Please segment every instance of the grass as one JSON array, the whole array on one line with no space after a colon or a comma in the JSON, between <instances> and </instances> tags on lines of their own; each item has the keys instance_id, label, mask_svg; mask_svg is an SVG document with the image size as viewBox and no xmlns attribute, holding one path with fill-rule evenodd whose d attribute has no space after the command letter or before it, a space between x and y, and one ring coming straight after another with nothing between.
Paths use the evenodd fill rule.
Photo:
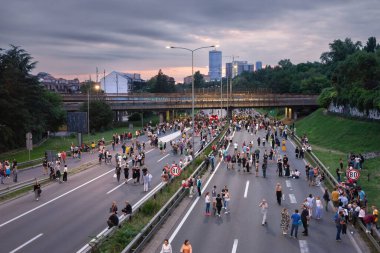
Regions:
<instances>
[{"instance_id":1,"label":"grass","mask_svg":"<svg viewBox=\"0 0 380 253\"><path fill-rule=\"evenodd\" d=\"M335 170L339 165L339 158L346 160L349 152L355 153L376 151L380 151L380 137L379 133L380 127L380 123L376 122L361 121L353 119L349 119L333 115L325 115L322 109L320 109L304 118L296 122L296 127L297 135L301 137L304 134L306 134L312 146L316 145L317 147L313 149L314 154L328 167L333 176L336 176ZM380 206L380 175L380 157L372 159L366 160L358 184L362 186L367 195L369 205L375 204L376 206ZM368 182L368 174L370 174L370 179Z\"/></svg>"},{"instance_id":2,"label":"grass","mask_svg":"<svg viewBox=\"0 0 380 253\"><path fill-rule=\"evenodd\" d=\"M173 195L181 186L182 180L188 179L197 167L202 163L203 159L203 155L201 155L193 161L191 165L186 168L186 170L183 170L180 176L175 178L172 184L167 184L162 191L157 194L155 199L151 199L145 202L140 209L140 212L137 212L133 215L131 221L125 222L121 228L116 230L114 234L102 242L94 252L101 253L113 253L120 252L129 244L154 216L167 202ZM208 145L210 146L204 150L202 154L210 154L212 145ZM216 138L213 143L217 143L220 138ZM223 132L228 128L226 128L221 132Z\"/></svg>"},{"instance_id":3,"label":"grass","mask_svg":"<svg viewBox=\"0 0 380 253\"><path fill-rule=\"evenodd\" d=\"M41 145L35 148L30 152L30 156L31 160L37 159L43 157L46 150L57 150L55 151L69 150L72 143L77 144L77 140L76 136L69 136L67 137L51 137ZM107 131L95 133L94 135L89 135L87 134L83 135L83 143L90 144L93 140L96 144L102 137L107 141L111 140L114 133L120 133L125 131L130 132L134 135L136 130L141 129L141 121L133 124L135 126L140 126L130 129L127 127L118 127ZM11 160L15 159L19 162L25 162L29 160L29 153L26 149L24 150L19 150L11 152L0 154L0 160Z\"/></svg>"}]
</instances>

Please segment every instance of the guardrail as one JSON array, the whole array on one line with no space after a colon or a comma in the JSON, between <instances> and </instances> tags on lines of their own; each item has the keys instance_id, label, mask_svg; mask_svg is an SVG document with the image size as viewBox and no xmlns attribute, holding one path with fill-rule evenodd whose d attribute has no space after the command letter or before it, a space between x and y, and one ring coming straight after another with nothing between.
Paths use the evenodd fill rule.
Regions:
<instances>
[{"instance_id":1,"label":"guardrail","mask_svg":"<svg viewBox=\"0 0 380 253\"><path fill-rule=\"evenodd\" d=\"M158 228L169 214L168 212L172 210L183 198L186 193L181 187L164 206L150 221L142 230L127 246L122 252L137 252L135 248L139 248L141 250L148 240ZM106 228L81 249L76 252L79 253L85 253L92 252L100 244L109 237L113 235L118 228L114 227L110 229ZM167 185L166 183L163 183L157 187L150 192L142 201L140 201L133 206L132 209L133 210L131 215L121 215L119 218L119 224L121 225L125 222L133 217L133 215L140 211L140 207L147 201L151 199L156 197L156 193L163 190ZM205 146L203 150L207 149L216 139L220 138L221 141L222 137L223 139L226 132L227 122L222 130L224 133L216 137ZM205 165L203 161L192 174L192 176L196 176L201 170ZM183 168L184 169L191 165L195 162L196 158L200 156L203 152L197 152L192 161ZM219 141L218 144L219 147Z\"/></svg>"},{"instance_id":2,"label":"guardrail","mask_svg":"<svg viewBox=\"0 0 380 253\"><path fill-rule=\"evenodd\" d=\"M315 154L311 151L312 152L306 152L310 158L311 159L318 165L318 167L322 169L327 179L332 186L335 186L339 184L339 183L331 173L330 174L329 168L324 165ZM374 229L374 235L375 233L377 237L377 241L376 239L372 234L366 233L364 232L366 231L366 227L360 222L358 222L360 229L365 233L368 239L371 242L378 252L380 252L380 241L379 232ZM295 135L291 135L291 137L298 143L296 144L302 145L301 141L299 137Z\"/></svg>"}]
</instances>

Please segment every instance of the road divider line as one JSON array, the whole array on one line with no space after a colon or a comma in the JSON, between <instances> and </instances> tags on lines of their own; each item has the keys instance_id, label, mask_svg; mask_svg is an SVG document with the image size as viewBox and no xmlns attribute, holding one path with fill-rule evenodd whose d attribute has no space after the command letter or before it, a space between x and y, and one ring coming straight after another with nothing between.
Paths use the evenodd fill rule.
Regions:
<instances>
[{"instance_id":1,"label":"road divider line","mask_svg":"<svg viewBox=\"0 0 380 253\"><path fill-rule=\"evenodd\" d=\"M286 180L285 183L286 181L286 186L289 188L293 187L291 185L291 184L290 180Z\"/></svg>"},{"instance_id":2,"label":"road divider line","mask_svg":"<svg viewBox=\"0 0 380 253\"><path fill-rule=\"evenodd\" d=\"M34 241L43 235L43 233L41 233L39 234L26 242L15 249L11 251L10 252L10 253L14 253L21 249L27 245Z\"/></svg>"},{"instance_id":3,"label":"road divider line","mask_svg":"<svg viewBox=\"0 0 380 253\"><path fill-rule=\"evenodd\" d=\"M234 239L234 241L232 249L232 253L236 253L238 244L238 239Z\"/></svg>"},{"instance_id":4,"label":"road divider line","mask_svg":"<svg viewBox=\"0 0 380 253\"><path fill-rule=\"evenodd\" d=\"M174 231L172 235L170 236L169 241L172 242L187 219L197 203L201 197L197 196L193 203L190 207L181 221ZM212 173L201 191L201 194L203 194L211 180L216 173L219 167L220 167L221 161L220 161L216 167L214 173ZM229 149L230 143L229 143L227 147L227 151ZM235 132L236 131L232 132L235 133Z\"/></svg>"},{"instance_id":5,"label":"road divider line","mask_svg":"<svg viewBox=\"0 0 380 253\"><path fill-rule=\"evenodd\" d=\"M309 253L309 250L308 245L306 240L299 240L300 252L303 253Z\"/></svg>"},{"instance_id":6,"label":"road divider line","mask_svg":"<svg viewBox=\"0 0 380 253\"><path fill-rule=\"evenodd\" d=\"M117 186L106 193L107 194L108 194L114 191L124 185L125 185L125 182L123 182ZM133 179L131 178L126 181L128 182L132 180Z\"/></svg>"},{"instance_id":7,"label":"road divider line","mask_svg":"<svg viewBox=\"0 0 380 253\"><path fill-rule=\"evenodd\" d=\"M13 218L4 223L0 224L0 228L12 222L21 218L26 215L35 211L55 201L75 191L87 185L109 173L114 172L114 169L112 169L90 180L85 183L74 188L69 191L58 196L36 207Z\"/></svg>"},{"instance_id":8,"label":"road divider line","mask_svg":"<svg viewBox=\"0 0 380 253\"><path fill-rule=\"evenodd\" d=\"M247 198L248 190L250 182L247 180L244 194L244 198Z\"/></svg>"},{"instance_id":9,"label":"road divider line","mask_svg":"<svg viewBox=\"0 0 380 253\"><path fill-rule=\"evenodd\" d=\"M165 158L169 156L171 154L168 154L158 160L157 163L161 161Z\"/></svg>"},{"instance_id":10,"label":"road divider line","mask_svg":"<svg viewBox=\"0 0 380 253\"><path fill-rule=\"evenodd\" d=\"M297 202L294 194L289 194L290 201L292 204L296 204Z\"/></svg>"},{"instance_id":11,"label":"road divider line","mask_svg":"<svg viewBox=\"0 0 380 253\"><path fill-rule=\"evenodd\" d=\"M155 148L151 149L144 153L147 154L154 150L154 149Z\"/></svg>"}]
</instances>

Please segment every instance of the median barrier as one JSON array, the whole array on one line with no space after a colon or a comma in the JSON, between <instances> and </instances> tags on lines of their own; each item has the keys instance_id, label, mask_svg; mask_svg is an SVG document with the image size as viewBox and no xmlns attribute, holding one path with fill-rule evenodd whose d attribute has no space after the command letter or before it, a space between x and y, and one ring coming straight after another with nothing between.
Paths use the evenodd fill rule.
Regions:
<instances>
[{"instance_id":1,"label":"median barrier","mask_svg":"<svg viewBox=\"0 0 380 253\"><path fill-rule=\"evenodd\" d=\"M134 252L140 252L146 244L174 209L186 195L186 190L181 187L175 193L144 227L124 249L121 253ZM118 228L114 227L110 229L106 228L76 253L80 253L97 252L99 245L114 234ZM141 206L151 199L156 197L156 193L162 192L163 188L169 186L166 182L160 186L160 187L153 189L143 201L140 201L133 206L131 215L122 215L119 217L121 226L127 221L132 219L135 214L141 211ZM213 143L219 138L217 142L219 147L226 133L228 125L226 124L222 130L221 135L217 136L204 147L202 151L206 150ZM190 177L196 177L206 168L204 160L195 170ZM198 152L192 161L183 168L185 170L189 166L196 162L196 159L204 152Z\"/></svg>"}]
</instances>

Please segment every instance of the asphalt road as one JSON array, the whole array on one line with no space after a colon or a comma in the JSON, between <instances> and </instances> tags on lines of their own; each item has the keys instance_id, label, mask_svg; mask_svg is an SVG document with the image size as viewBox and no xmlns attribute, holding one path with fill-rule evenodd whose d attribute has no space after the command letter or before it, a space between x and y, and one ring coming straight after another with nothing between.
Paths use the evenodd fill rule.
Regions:
<instances>
[{"instance_id":1,"label":"asphalt road","mask_svg":"<svg viewBox=\"0 0 380 253\"><path fill-rule=\"evenodd\" d=\"M290 236L283 236L280 226L281 211L282 207L287 207L291 216L296 208L301 209L301 203L310 193L314 196L323 196L321 188L315 186L309 187L305 179L304 161L295 158L293 145L287 140L287 153L291 169L298 168L301 172L301 179L278 177L276 171L276 163L268 163L267 178L263 178L260 165L260 176L256 178L255 174L227 170L225 164L221 163L216 173L214 173L207 187L203 189L203 193L211 192L213 185L217 186L219 193L224 185L228 186L231 197L230 206L231 214L224 214L220 217L208 216L204 215L205 210L204 193L201 198L195 199L182 220L173 230L167 236L170 240L174 252L179 252L181 246L186 238L190 241L194 253L199 252L215 253L226 252L258 252L262 253L287 252L315 253L320 252L343 252L348 253L357 252L350 238L354 238L350 234L341 236L342 242L335 242L336 228L332 219L333 211L324 212L322 220L311 219L308 238L302 235L303 229L300 225L298 232L298 239L290 238ZM242 131L235 133L233 142L237 141L240 148L243 141L247 142L254 140L255 148L257 136ZM267 221L267 225L261 226L262 216L259 204L262 198L266 199L269 205ZM281 183L285 197L281 208L277 203L275 195L275 186L277 182ZM260 157L260 162L265 148L261 147ZM233 145L230 145L229 152L233 153ZM262 136L264 131L257 133Z\"/></svg>"},{"instance_id":2,"label":"asphalt road","mask_svg":"<svg viewBox=\"0 0 380 253\"><path fill-rule=\"evenodd\" d=\"M147 194L143 190L143 185L135 185L131 180L127 185L123 182L119 185L114 177L114 167L103 164L68 177L68 182L60 184L56 183L51 184L44 188L39 201L34 201L34 192L14 200L4 203L0 207L0 222L1 252L53 252L58 253L75 252L90 241L91 237L96 235L106 227L106 221L109 215L109 211L112 201L116 201L120 210L124 207L124 203L127 199L132 206ZM146 150L146 166L153 176L152 183L152 188L161 183L160 175L164 164L177 161L185 156L173 155L167 152L171 149L168 145L166 154L161 155L159 149L153 149L147 145ZM199 147L199 137L195 138L196 147Z\"/></svg>"}]
</instances>

